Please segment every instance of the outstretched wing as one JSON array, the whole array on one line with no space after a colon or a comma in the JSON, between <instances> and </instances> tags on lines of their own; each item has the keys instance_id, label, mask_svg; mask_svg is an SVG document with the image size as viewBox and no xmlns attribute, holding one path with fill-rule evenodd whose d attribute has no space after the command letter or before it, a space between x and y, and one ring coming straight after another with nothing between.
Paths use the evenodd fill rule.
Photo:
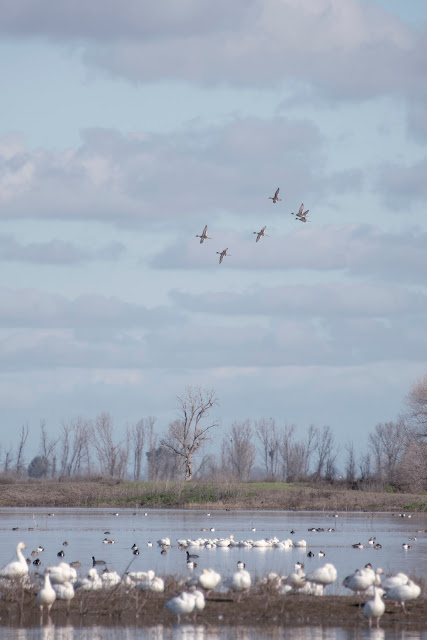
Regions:
<instances>
[{"instance_id":1,"label":"outstretched wing","mask_svg":"<svg viewBox=\"0 0 427 640\"><path fill-rule=\"evenodd\" d=\"M261 234L265 232L266 226L266 224L261 230Z\"/></svg>"},{"instance_id":2,"label":"outstretched wing","mask_svg":"<svg viewBox=\"0 0 427 640\"><path fill-rule=\"evenodd\" d=\"M276 193L275 191L275 196L273 197L278 198L278 196L280 188L277 188Z\"/></svg>"},{"instance_id":3,"label":"outstretched wing","mask_svg":"<svg viewBox=\"0 0 427 640\"><path fill-rule=\"evenodd\" d=\"M301 204L297 215L303 215L303 212L304 206L302 202Z\"/></svg>"},{"instance_id":4,"label":"outstretched wing","mask_svg":"<svg viewBox=\"0 0 427 640\"><path fill-rule=\"evenodd\" d=\"M202 235L205 235L207 232L207 226L206 224L203 230Z\"/></svg>"}]
</instances>

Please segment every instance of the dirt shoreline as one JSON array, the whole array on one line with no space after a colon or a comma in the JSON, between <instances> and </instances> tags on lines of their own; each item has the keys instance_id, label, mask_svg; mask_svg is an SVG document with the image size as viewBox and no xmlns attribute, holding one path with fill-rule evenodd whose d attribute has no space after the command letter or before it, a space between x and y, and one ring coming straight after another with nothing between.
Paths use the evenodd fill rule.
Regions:
<instances>
[{"instance_id":1,"label":"dirt shoreline","mask_svg":"<svg viewBox=\"0 0 427 640\"><path fill-rule=\"evenodd\" d=\"M300 595L278 595L265 590L251 592L238 603L227 595L212 594L207 598L205 610L198 615L196 624L212 626L249 626L253 627L272 626L313 626L366 627L368 623L363 614L357 598L349 596L328 596L320 597ZM51 611L51 623L57 625L90 626L94 625L109 626L152 626L160 624L170 626L176 623L176 619L163 605L177 593L159 594L145 594L136 590L128 591L77 592L68 615L65 602L55 601ZM40 625L40 617L35 601L35 592L27 592L11 599L7 595L0 600L0 626L32 627ZM421 598L416 601L407 604L408 615L392 603L387 603L385 613L381 620L381 628L396 628L427 629L427 599ZM181 619L182 624L194 623L186 616Z\"/></svg>"},{"instance_id":2,"label":"dirt shoreline","mask_svg":"<svg viewBox=\"0 0 427 640\"><path fill-rule=\"evenodd\" d=\"M244 483L240 484L198 483L187 484L177 483L128 483L102 479L96 482L87 482L53 481L1 483L0 498L0 507L100 507L141 509L154 508L200 508L212 510L294 510L317 511L401 512L406 511L410 513L427 511L427 494L413 494L359 491L353 491L328 487L312 487L304 485L286 485L282 483Z\"/></svg>"}]
</instances>

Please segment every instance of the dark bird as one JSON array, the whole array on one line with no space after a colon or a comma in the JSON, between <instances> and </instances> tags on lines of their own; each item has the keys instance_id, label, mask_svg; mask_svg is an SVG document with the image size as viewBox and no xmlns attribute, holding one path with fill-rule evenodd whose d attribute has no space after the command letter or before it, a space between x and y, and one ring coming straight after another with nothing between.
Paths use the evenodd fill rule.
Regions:
<instances>
[{"instance_id":1,"label":"dark bird","mask_svg":"<svg viewBox=\"0 0 427 640\"><path fill-rule=\"evenodd\" d=\"M198 558L199 558L199 555L195 554L190 554L188 550L186 551L187 559L188 560Z\"/></svg>"},{"instance_id":2,"label":"dark bird","mask_svg":"<svg viewBox=\"0 0 427 640\"><path fill-rule=\"evenodd\" d=\"M314 557L314 553L311 551L310 550L307 554L307 557Z\"/></svg>"},{"instance_id":3,"label":"dark bird","mask_svg":"<svg viewBox=\"0 0 427 640\"><path fill-rule=\"evenodd\" d=\"M221 264L225 256L230 256L230 254L227 254L228 248L227 248L220 252L215 252L220 255L219 262L219 264Z\"/></svg>"},{"instance_id":4,"label":"dark bird","mask_svg":"<svg viewBox=\"0 0 427 640\"><path fill-rule=\"evenodd\" d=\"M94 568L97 565L106 565L106 561L104 560L96 560L94 556L92 556L92 563Z\"/></svg>"},{"instance_id":5,"label":"dark bird","mask_svg":"<svg viewBox=\"0 0 427 640\"><path fill-rule=\"evenodd\" d=\"M252 233L257 235L256 242L258 242L259 241L261 237L265 237L268 235L264 233L266 232L265 231L266 227L265 225L259 232L254 232Z\"/></svg>"},{"instance_id":6,"label":"dark bird","mask_svg":"<svg viewBox=\"0 0 427 640\"><path fill-rule=\"evenodd\" d=\"M201 235L194 236L200 238L200 244L202 244L203 243L205 239L211 239L211 238L207 236L207 225L205 225ZM147 515L146 513L145 515Z\"/></svg>"},{"instance_id":7,"label":"dark bird","mask_svg":"<svg viewBox=\"0 0 427 640\"><path fill-rule=\"evenodd\" d=\"M136 549L133 549L133 554L136 555L140 555L140 552L138 548L134 548Z\"/></svg>"},{"instance_id":8,"label":"dark bird","mask_svg":"<svg viewBox=\"0 0 427 640\"><path fill-rule=\"evenodd\" d=\"M268 199L272 199L273 203L276 203L277 201L281 201L281 198L277 197L279 196L279 192L280 188L277 188L273 197L270 196Z\"/></svg>"},{"instance_id":9,"label":"dark bird","mask_svg":"<svg viewBox=\"0 0 427 640\"><path fill-rule=\"evenodd\" d=\"M35 558L37 559L33 560L33 565L38 566L42 565L41 564L41 560L39 558Z\"/></svg>"},{"instance_id":10,"label":"dark bird","mask_svg":"<svg viewBox=\"0 0 427 640\"><path fill-rule=\"evenodd\" d=\"M57 554L58 557L63 557L65 556L65 552L62 550L60 550Z\"/></svg>"}]
</instances>

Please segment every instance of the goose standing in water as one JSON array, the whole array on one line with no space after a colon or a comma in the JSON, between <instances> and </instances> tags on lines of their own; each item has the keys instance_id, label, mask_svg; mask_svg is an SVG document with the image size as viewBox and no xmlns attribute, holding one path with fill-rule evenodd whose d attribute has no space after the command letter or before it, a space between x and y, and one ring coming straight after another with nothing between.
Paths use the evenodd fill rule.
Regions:
<instances>
[{"instance_id":1,"label":"goose standing in water","mask_svg":"<svg viewBox=\"0 0 427 640\"><path fill-rule=\"evenodd\" d=\"M277 188L275 192L274 196L267 197L269 198L267 199L272 199L273 203L276 203L277 201L281 201L281 198L279 198L279 194L280 188Z\"/></svg>"},{"instance_id":2,"label":"goose standing in water","mask_svg":"<svg viewBox=\"0 0 427 640\"><path fill-rule=\"evenodd\" d=\"M95 567L97 565L106 565L106 561L104 560L96 560L94 556L92 556L92 566Z\"/></svg>"},{"instance_id":3,"label":"goose standing in water","mask_svg":"<svg viewBox=\"0 0 427 640\"><path fill-rule=\"evenodd\" d=\"M363 615L368 618L369 622L369 627L373 626L372 625L372 619L376 617L376 626L379 627L380 618L384 614L385 610L385 604L381 598L381 592L375 585L374 590L374 598L366 602L363 608Z\"/></svg>"},{"instance_id":4,"label":"goose standing in water","mask_svg":"<svg viewBox=\"0 0 427 640\"><path fill-rule=\"evenodd\" d=\"M194 236L200 238L200 244L201 244L207 239L211 239L211 238L207 236L207 225L205 225L201 235ZM146 513L145 515L147 515Z\"/></svg>"},{"instance_id":5,"label":"goose standing in water","mask_svg":"<svg viewBox=\"0 0 427 640\"><path fill-rule=\"evenodd\" d=\"M254 232L252 233L257 235L256 242L258 242L259 241L261 237L265 237L268 235L264 233L266 232L265 231L266 227L265 225L259 232ZM255 531L254 527L252 530Z\"/></svg>"},{"instance_id":6,"label":"goose standing in water","mask_svg":"<svg viewBox=\"0 0 427 640\"><path fill-rule=\"evenodd\" d=\"M229 256L231 255L229 254L227 254L228 248L227 248L219 252L215 252L220 255L219 262L219 264L221 264L223 260L224 257Z\"/></svg>"},{"instance_id":7,"label":"goose standing in water","mask_svg":"<svg viewBox=\"0 0 427 640\"><path fill-rule=\"evenodd\" d=\"M38 592L36 598L36 602L39 607L40 611L40 615L42 619L44 607L46 607L48 616L49 617L51 608L56 598L56 594L50 582L49 574L51 569L48 567L45 571L45 576L44 585Z\"/></svg>"},{"instance_id":8,"label":"goose standing in water","mask_svg":"<svg viewBox=\"0 0 427 640\"><path fill-rule=\"evenodd\" d=\"M27 548L24 542L19 542L16 548L16 552L17 560L11 562L1 569L0 570L0 577L11 579L21 578L28 575L28 565L26 560L22 553L22 549Z\"/></svg>"},{"instance_id":9,"label":"goose standing in water","mask_svg":"<svg viewBox=\"0 0 427 640\"><path fill-rule=\"evenodd\" d=\"M207 569L203 569L201 574L198 578L198 586L205 590L207 595L214 589L216 588L221 581L221 575L213 569Z\"/></svg>"}]
</instances>

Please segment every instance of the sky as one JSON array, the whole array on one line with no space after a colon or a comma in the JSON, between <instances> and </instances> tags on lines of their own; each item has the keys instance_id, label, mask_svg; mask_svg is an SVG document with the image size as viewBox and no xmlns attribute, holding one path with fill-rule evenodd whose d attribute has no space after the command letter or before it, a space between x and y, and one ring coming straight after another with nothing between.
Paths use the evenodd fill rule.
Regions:
<instances>
[{"instance_id":1,"label":"sky","mask_svg":"<svg viewBox=\"0 0 427 640\"><path fill-rule=\"evenodd\" d=\"M294 423L302 433L310 424L331 426L338 442L364 446L377 423L396 419L404 409L406 395L414 381L426 373L427 328L427 180L427 9L424 0L187 0L136 0L53 3L46 0L0 0L0 262L0 445L15 445L21 424L29 424L33 449L37 446L40 420L53 435L64 421L110 412L119 440L126 425L154 415L160 432L177 416L177 399L187 385L215 389L219 402L215 416L222 422L216 440L236 421L274 417L278 423ZM292 216L303 202L309 212L306 224ZM197 237L207 223L209 239L201 245ZM265 225L267 236L256 243L254 234ZM229 253L220 265L217 253L227 248ZM269 200L279 186L281 201Z\"/></svg>"}]
</instances>

